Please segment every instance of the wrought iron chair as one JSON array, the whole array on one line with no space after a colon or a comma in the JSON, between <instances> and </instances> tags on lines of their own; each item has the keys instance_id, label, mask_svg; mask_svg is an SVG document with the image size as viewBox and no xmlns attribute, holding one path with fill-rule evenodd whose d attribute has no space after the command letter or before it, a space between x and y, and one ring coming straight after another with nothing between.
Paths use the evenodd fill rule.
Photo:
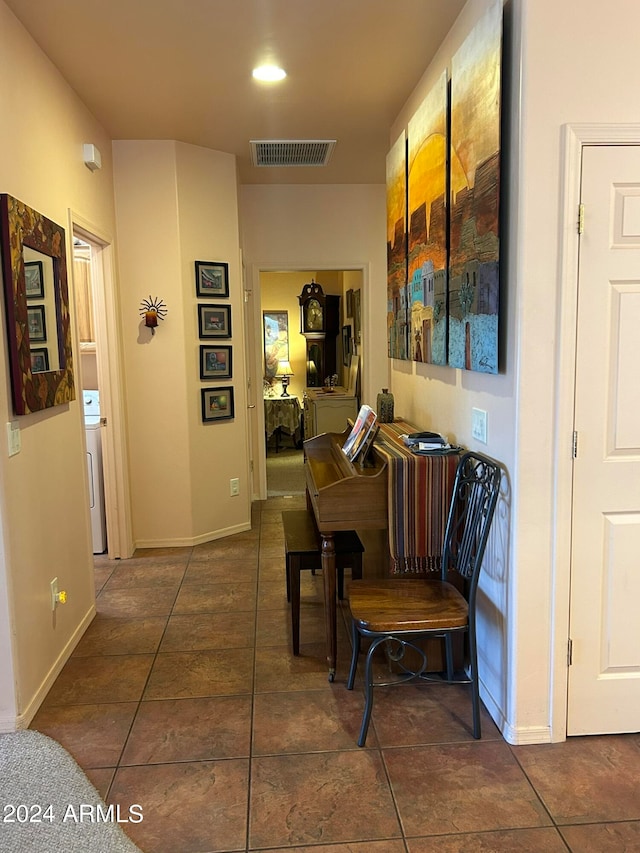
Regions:
<instances>
[{"instance_id":1,"label":"wrought iron chair","mask_svg":"<svg viewBox=\"0 0 640 853\"><path fill-rule=\"evenodd\" d=\"M460 683L472 683L473 738L481 738L479 686L478 679L475 612L477 586L483 557L500 487L501 471L497 464L480 453L466 452L458 464L445 532L440 578L431 580L423 577L352 581L349 591L349 603L352 619L353 652L347 687L353 689L362 637L372 639L365 660L365 705L358 745L364 747L373 706L373 656L378 647L384 643L387 656L398 663L401 680L414 678ZM446 673L428 673L426 654L415 643L433 637L445 639ZM468 637L468 673L454 673L453 636L465 633ZM409 668L403 663L408 647L419 655L419 669ZM465 592L460 592L451 582L457 575Z\"/></svg>"}]
</instances>

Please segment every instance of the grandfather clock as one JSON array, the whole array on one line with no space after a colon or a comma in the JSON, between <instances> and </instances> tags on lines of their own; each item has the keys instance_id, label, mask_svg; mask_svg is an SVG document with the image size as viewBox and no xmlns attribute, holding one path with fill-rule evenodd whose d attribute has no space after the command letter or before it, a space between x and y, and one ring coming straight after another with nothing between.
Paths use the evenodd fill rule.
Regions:
<instances>
[{"instance_id":1,"label":"grandfather clock","mask_svg":"<svg viewBox=\"0 0 640 853\"><path fill-rule=\"evenodd\" d=\"M299 297L301 328L301 332L306 338L307 387L320 387L324 385L325 378L336 373L336 343L339 327L339 296L325 295L321 286L312 279L311 283L305 284Z\"/></svg>"}]
</instances>

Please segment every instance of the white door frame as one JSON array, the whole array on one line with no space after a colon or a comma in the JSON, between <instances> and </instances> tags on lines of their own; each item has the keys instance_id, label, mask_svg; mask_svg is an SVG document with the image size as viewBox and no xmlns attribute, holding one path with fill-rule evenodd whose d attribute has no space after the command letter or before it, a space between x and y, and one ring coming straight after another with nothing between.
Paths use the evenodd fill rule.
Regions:
<instances>
[{"instance_id":1,"label":"white door frame","mask_svg":"<svg viewBox=\"0 0 640 853\"><path fill-rule=\"evenodd\" d=\"M366 349L369 342L367 313L370 269L368 263L357 262L333 263L322 262L315 264L311 263L295 264L289 262L281 264L254 263L247 266L247 288L251 289L253 302L253 332L260 345L255 348L253 363L248 365L249 375L259 403L248 415L252 423L254 442L262 442L265 430L264 421L264 409L261 403L263 349L262 344L263 329L262 324L260 275L264 272L334 271L356 271L362 274L361 299L361 323L363 346L360 373L362 388L363 362L366 366ZM264 451L254 453L253 500L265 500L267 496L266 455Z\"/></svg>"},{"instance_id":2,"label":"white door frame","mask_svg":"<svg viewBox=\"0 0 640 853\"><path fill-rule=\"evenodd\" d=\"M124 414L124 390L115 279L115 268L112 237L74 211L69 209L69 232L85 239L99 250L91 255L91 275L94 299L94 321L95 325L97 373L101 396L101 413L107 417L108 427L102 431L102 439L108 555L111 559L131 557L134 549L131 518L127 447Z\"/></svg>"},{"instance_id":3,"label":"white door frame","mask_svg":"<svg viewBox=\"0 0 640 853\"><path fill-rule=\"evenodd\" d=\"M571 451L574 425L574 393L576 373L576 353L579 244L577 226L582 176L582 150L584 145L640 145L640 124L589 124L566 124L562 130L562 180L563 196L560 215L559 276L559 308L560 314L556 385L556 425L554 446L555 490L554 535L551 694L551 741L566 740L568 696L568 669L567 660L569 632L573 463Z\"/></svg>"}]
</instances>

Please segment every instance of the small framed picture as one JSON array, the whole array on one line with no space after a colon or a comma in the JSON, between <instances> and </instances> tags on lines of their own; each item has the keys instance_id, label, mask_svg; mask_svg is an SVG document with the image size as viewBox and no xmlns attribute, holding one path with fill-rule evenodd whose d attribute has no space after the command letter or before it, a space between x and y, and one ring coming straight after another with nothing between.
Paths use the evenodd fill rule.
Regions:
<instances>
[{"instance_id":1,"label":"small framed picture","mask_svg":"<svg viewBox=\"0 0 640 853\"><path fill-rule=\"evenodd\" d=\"M345 367L349 367L351 354L351 325L346 325L342 327L342 337L343 359L343 364Z\"/></svg>"},{"instance_id":2,"label":"small framed picture","mask_svg":"<svg viewBox=\"0 0 640 853\"><path fill-rule=\"evenodd\" d=\"M232 386L219 388L209 388L201 390L202 421L207 422L234 418L234 390Z\"/></svg>"},{"instance_id":3,"label":"small framed picture","mask_svg":"<svg viewBox=\"0 0 640 853\"><path fill-rule=\"evenodd\" d=\"M39 261L24 262L25 276L25 293L27 299L44 298L44 282L43 263Z\"/></svg>"},{"instance_id":4,"label":"small framed picture","mask_svg":"<svg viewBox=\"0 0 640 853\"><path fill-rule=\"evenodd\" d=\"M49 371L49 358L48 349L46 348L30 348L31 367L32 373L40 373Z\"/></svg>"},{"instance_id":5,"label":"small framed picture","mask_svg":"<svg viewBox=\"0 0 640 853\"><path fill-rule=\"evenodd\" d=\"M211 262L195 261L196 287L196 291L197 297L229 297L228 267L228 263L218 262Z\"/></svg>"},{"instance_id":6,"label":"small framed picture","mask_svg":"<svg viewBox=\"0 0 640 853\"><path fill-rule=\"evenodd\" d=\"M213 338L231 338L231 307L228 305L208 305L198 304L198 315L199 335L200 339Z\"/></svg>"},{"instance_id":7,"label":"small framed picture","mask_svg":"<svg viewBox=\"0 0 640 853\"><path fill-rule=\"evenodd\" d=\"M353 318L353 290L349 288L346 292L346 307L345 309L347 318Z\"/></svg>"},{"instance_id":8,"label":"small framed picture","mask_svg":"<svg viewBox=\"0 0 640 853\"><path fill-rule=\"evenodd\" d=\"M202 345L200 348L200 376L201 380L214 379L228 379L232 378L232 346L212 346Z\"/></svg>"},{"instance_id":9,"label":"small framed picture","mask_svg":"<svg viewBox=\"0 0 640 853\"><path fill-rule=\"evenodd\" d=\"M35 306L27 308L27 314L28 328L30 341L43 342L47 341L45 314L45 306Z\"/></svg>"}]
</instances>

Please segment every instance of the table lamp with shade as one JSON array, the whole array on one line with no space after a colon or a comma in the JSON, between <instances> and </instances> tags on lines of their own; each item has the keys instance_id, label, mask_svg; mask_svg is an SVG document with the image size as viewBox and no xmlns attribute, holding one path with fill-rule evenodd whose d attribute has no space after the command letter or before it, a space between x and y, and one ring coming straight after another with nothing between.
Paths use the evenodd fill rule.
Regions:
<instances>
[{"instance_id":1,"label":"table lamp with shade","mask_svg":"<svg viewBox=\"0 0 640 853\"><path fill-rule=\"evenodd\" d=\"M290 381L290 377L293 373L291 366L288 360L280 360L275 375L281 380L283 389L281 397L288 397L290 396L287 389Z\"/></svg>"}]
</instances>

